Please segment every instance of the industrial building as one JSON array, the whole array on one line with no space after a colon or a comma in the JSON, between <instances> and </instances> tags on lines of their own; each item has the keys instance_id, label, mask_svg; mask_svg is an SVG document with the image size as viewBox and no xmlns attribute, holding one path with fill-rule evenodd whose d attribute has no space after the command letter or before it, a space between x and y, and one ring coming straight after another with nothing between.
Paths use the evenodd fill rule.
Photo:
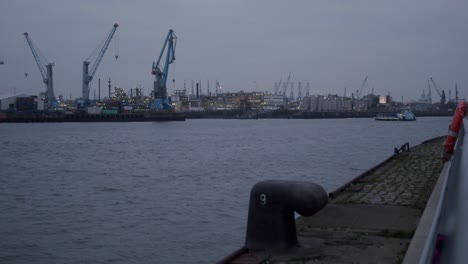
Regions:
<instances>
[{"instance_id":1,"label":"industrial building","mask_svg":"<svg viewBox=\"0 0 468 264\"><path fill-rule=\"evenodd\" d=\"M38 107L38 96L34 96L23 94L19 94L21 95L16 95L8 98L0 99L0 111L21 112L30 112L37 111ZM43 106L43 102L42 100L42 104Z\"/></svg>"}]
</instances>

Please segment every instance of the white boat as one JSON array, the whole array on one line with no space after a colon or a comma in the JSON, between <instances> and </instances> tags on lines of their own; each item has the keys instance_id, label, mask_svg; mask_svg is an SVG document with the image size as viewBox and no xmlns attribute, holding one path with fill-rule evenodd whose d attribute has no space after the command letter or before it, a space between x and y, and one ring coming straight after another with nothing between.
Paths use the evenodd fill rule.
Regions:
<instances>
[{"instance_id":1,"label":"white boat","mask_svg":"<svg viewBox=\"0 0 468 264\"><path fill-rule=\"evenodd\" d=\"M416 121L416 117L415 116L411 111L407 110L403 110L399 112L383 113L379 113L375 118L375 120L382 121Z\"/></svg>"}]
</instances>

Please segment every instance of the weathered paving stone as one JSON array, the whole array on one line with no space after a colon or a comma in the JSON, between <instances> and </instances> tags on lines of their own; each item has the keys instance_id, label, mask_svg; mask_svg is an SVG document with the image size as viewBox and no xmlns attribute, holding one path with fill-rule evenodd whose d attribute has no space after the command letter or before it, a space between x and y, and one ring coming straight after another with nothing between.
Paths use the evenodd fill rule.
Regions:
<instances>
[{"instance_id":1,"label":"weathered paving stone","mask_svg":"<svg viewBox=\"0 0 468 264\"><path fill-rule=\"evenodd\" d=\"M438 178L443 166L441 155L443 148L443 139L433 141L411 148L409 153L400 154L379 168L358 180L358 182L345 188L334 197L329 199L326 207L312 217L301 217L296 220L296 224L300 246L295 252L284 254L280 252L271 252L264 263L401 263L418 223L420 217Z\"/></svg>"},{"instance_id":2,"label":"weathered paving stone","mask_svg":"<svg viewBox=\"0 0 468 264\"><path fill-rule=\"evenodd\" d=\"M442 167L442 163L440 160L441 144L443 140L438 142L421 145L411 149L410 153L405 153L396 157L384 166L378 169L373 173L367 176L368 180L362 179L362 186L360 190L367 193L359 199L372 202L377 200L369 198L370 197L379 195L386 201L397 196L402 196L402 198L413 201L415 200L414 195L432 186L428 186L428 182L434 175L434 171L440 171ZM435 177L439 174L435 172ZM343 200L347 199L343 195Z\"/></svg>"}]
</instances>

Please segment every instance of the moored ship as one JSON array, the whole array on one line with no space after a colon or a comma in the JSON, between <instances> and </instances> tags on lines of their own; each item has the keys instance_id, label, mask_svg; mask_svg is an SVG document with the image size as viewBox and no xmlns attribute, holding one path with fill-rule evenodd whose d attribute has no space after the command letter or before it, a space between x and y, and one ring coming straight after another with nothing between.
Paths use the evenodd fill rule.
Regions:
<instances>
[{"instance_id":1,"label":"moored ship","mask_svg":"<svg viewBox=\"0 0 468 264\"><path fill-rule=\"evenodd\" d=\"M414 114L409 110L403 110L399 112L381 113L377 114L377 115L375 118L375 120L382 121L416 121L416 118Z\"/></svg>"}]
</instances>

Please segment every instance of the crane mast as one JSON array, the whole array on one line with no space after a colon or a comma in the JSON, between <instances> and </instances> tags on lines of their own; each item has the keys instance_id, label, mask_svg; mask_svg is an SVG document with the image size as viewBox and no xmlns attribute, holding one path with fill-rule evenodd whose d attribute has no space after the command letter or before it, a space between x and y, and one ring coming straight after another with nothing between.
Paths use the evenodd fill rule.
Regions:
<instances>
[{"instance_id":1,"label":"crane mast","mask_svg":"<svg viewBox=\"0 0 468 264\"><path fill-rule=\"evenodd\" d=\"M38 50L31 39L30 40L29 34L25 31L24 35L32 53L36 63L38 67L46 87L46 101L49 108L51 108L52 107L55 100L53 85L53 63L46 62L46 64L43 63L40 56L39 55ZM46 60L45 57L44 60Z\"/></svg>"},{"instance_id":2,"label":"crane mast","mask_svg":"<svg viewBox=\"0 0 468 264\"><path fill-rule=\"evenodd\" d=\"M302 98L302 83L300 80L298 83L298 95L297 100L301 100Z\"/></svg>"},{"instance_id":3,"label":"crane mast","mask_svg":"<svg viewBox=\"0 0 468 264\"><path fill-rule=\"evenodd\" d=\"M170 29L165 40L163 47L159 56L157 62L153 62L152 69L152 74L155 75L154 88L154 100L151 106L151 109L156 110L171 110L172 108L169 99L167 95L167 86L166 86L168 74L169 66L171 64L175 61L175 52L177 37L172 29ZM159 65L163 56L163 55L167 45L167 51L163 69L162 71Z\"/></svg>"},{"instance_id":4,"label":"crane mast","mask_svg":"<svg viewBox=\"0 0 468 264\"><path fill-rule=\"evenodd\" d=\"M291 87L289 100L292 101L294 101L295 97L294 96L294 82L291 82Z\"/></svg>"},{"instance_id":5,"label":"crane mast","mask_svg":"<svg viewBox=\"0 0 468 264\"><path fill-rule=\"evenodd\" d=\"M216 95L217 95L219 94L217 93L222 94L220 83L216 80Z\"/></svg>"},{"instance_id":6,"label":"crane mast","mask_svg":"<svg viewBox=\"0 0 468 264\"><path fill-rule=\"evenodd\" d=\"M105 53L119 25L115 22L111 31L108 35L104 43L90 69L89 66L91 63L89 58L83 62L83 70L82 93L82 98L87 102L89 99L90 88L90 84Z\"/></svg>"}]
</instances>

